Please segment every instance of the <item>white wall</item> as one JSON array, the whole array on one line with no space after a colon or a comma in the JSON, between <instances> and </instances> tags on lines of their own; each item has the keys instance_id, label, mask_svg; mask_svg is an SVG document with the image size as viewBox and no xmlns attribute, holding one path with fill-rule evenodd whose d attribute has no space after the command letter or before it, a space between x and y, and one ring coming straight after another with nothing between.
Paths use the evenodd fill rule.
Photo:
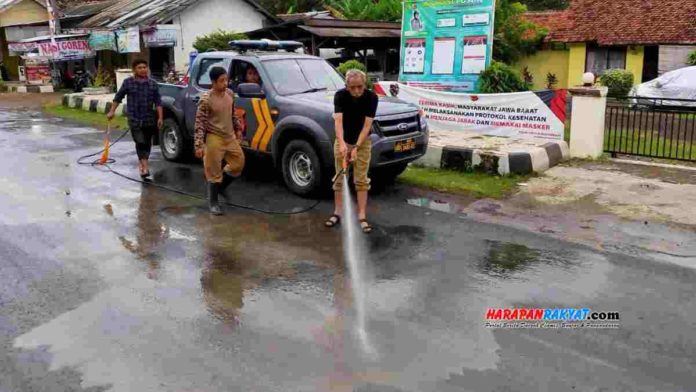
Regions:
<instances>
[{"instance_id":1,"label":"white wall","mask_svg":"<svg viewBox=\"0 0 696 392\"><path fill-rule=\"evenodd\" d=\"M46 25L42 25L40 26L18 26L6 27L5 30L6 38L8 42L14 42L19 41L24 39L33 38L40 36L47 35L50 33L49 27Z\"/></svg>"},{"instance_id":2,"label":"white wall","mask_svg":"<svg viewBox=\"0 0 696 392\"><path fill-rule=\"evenodd\" d=\"M192 44L197 36L207 34L218 29L240 32L245 32L262 28L265 16L243 0L201 0L187 9L173 22L181 25L181 33L177 45L174 49L175 63L177 70L184 71L189 58L189 54L193 49Z\"/></svg>"},{"instance_id":3,"label":"white wall","mask_svg":"<svg viewBox=\"0 0 696 392\"><path fill-rule=\"evenodd\" d=\"M659 48L659 74L661 75L667 72L681 68L686 67L688 55L696 49L696 46L682 45L681 46L675 45L661 45Z\"/></svg>"}]
</instances>

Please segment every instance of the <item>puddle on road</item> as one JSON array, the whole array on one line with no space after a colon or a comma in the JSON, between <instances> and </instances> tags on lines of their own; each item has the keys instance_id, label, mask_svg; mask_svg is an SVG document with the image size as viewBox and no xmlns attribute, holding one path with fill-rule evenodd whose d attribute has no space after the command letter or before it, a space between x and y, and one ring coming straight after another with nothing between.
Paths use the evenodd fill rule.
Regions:
<instances>
[{"instance_id":1,"label":"puddle on road","mask_svg":"<svg viewBox=\"0 0 696 392\"><path fill-rule=\"evenodd\" d=\"M205 301L208 308L211 313L223 322L236 324L238 319L239 311L243 305L244 283L243 279L239 274L213 269L205 269L202 274L201 281L201 285Z\"/></svg>"},{"instance_id":2,"label":"puddle on road","mask_svg":"<svg viewBox=\"0 0 696 392\"><path fill-rule=\"evenodd\" d=\"M401 254L408 254L410 249L418 247L426 238L426 232L422 227L416 226L401 225L392 227L381 227L373 232L367 239L367 245L371 254L377 254L378 252L395 251Z\"/></svg>"},{"instance_id":3,"label":"puddle on road","mask_svg":"<svg viewBox=\"0 0 696 392\"><path fill-rule=\"evenodd\" d=\"M534 262L540 256L540 252L529 248L524 245L512 243L505 243L494 241L489 241L489 253L484 259L489 271L500 274L508 274L518 270L522 269L527 265Z\"/></svg>"},{"instance_id":4,"label":"puddle on road","mask_svg":"<svg viewBox=\"0 0 696 392\"><path fill-rule=\"evenodd\" d=\"M464 212L464 207L454 203L438 199L432 199L423 197L421 198L408 199L407 202L409 205L426 208L437 211L448 213L458 214Z\"/></svg>"},{"instance_id":5,"label":"puddle on road","mask_svg":"<svg viewBox=\"0 0 696 392\"><path fill-rule=\"evenodd\" d=\"M540 265L569 265L568 256L561 253L553 253L530 248L521 244L487 240L488 252L481 264L481 270L488 275L496 277L509 278L515 275Z\"/></svg>"}]
</instances>

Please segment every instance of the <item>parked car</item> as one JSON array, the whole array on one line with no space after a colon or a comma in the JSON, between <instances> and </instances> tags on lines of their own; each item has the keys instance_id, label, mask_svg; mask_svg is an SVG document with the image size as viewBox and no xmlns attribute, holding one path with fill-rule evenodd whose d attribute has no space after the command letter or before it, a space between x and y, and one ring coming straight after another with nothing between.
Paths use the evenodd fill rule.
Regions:
<instances>
[{"instance_id":1,"label":"parked car","mask_svg":"<svg viewBox=\"0 0 696 392\"><path fill-rule=\"evenodd\" d=\"M290 49L293 44L264 41L235 42L235 51L208 52L199 54L192 66L188 85L160 84L165 114L164 126L159 139L162 152L166 159L176 161L189 159L192 155L195 115L200 97L211 85L208 74L212 66L221 66L228 70L230 77L230 87L236 94L236 112L246 125L243 146L247 153L256 153L270 158L290 190L299 195L311 195L328 188L334 169L333 145L335 138L333 114L333 97L336 91L344 86L343 77L328 63L319 57L279 51L284 45ZM396 99L383 97L380 101L371 136L373 145L371 168L372 175L387 180L394 178L404 171L408 163L424 155L428 144L428 125L416 106ZM255 67L261 78L261 84L245 83L244 77L248 67ZM270 50L259 49L270 45Z\"/></svg>"},{"instance_id":2,"label":"parked car","mask_svg":"<svg viewBox=\"0 0 696 392\"><path fill-rule=\"evenodd\" d=\"M632 103L639 106L659 106L696 108L696 66L692 66L668 72L653 80L634 87L631 92L630 96L639 98L631 98Z\"/></svg>"}]
</instances>

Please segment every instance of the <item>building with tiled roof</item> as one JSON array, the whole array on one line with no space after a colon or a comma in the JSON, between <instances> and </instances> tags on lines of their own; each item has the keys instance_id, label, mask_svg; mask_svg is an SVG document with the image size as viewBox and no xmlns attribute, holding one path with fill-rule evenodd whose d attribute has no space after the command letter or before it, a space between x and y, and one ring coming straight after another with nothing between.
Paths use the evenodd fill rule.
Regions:
<instances>
[{"instance_id":1,"label":"building with tiled roof","mask_svg":"<svg viewBox=\"0 0 696 392\"><path fill-rule=\"evenodd\" d=\"M534 78L536 88L546 87L547 74L552 73L558 78L558 87L566 87L579 84L584 72L602 73L608 69L619 68L630 70L634 75L634 83L638 84L656 77L663 73L685 66L688 54L696 49L696 0L572 0L570 9L560 11L530 12L525 15L526 19L546 28L548 32L544 49L533 56L524 59L516 65L520 70L526 68Z\"/></svg>"}]
</instances>

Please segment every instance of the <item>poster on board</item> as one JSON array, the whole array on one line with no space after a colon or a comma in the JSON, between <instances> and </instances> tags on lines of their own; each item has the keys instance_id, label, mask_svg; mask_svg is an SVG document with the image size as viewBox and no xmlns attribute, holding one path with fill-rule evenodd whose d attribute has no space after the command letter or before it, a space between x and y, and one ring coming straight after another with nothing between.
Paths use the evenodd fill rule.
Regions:
<instances>
[{"instance_id":1,"label":"poster on board","mask_svg":"<svg viewBox=\"0 0 696 392\"><path fill-rule=\"evenodd\" d=\"M34 57L28 57L24 59L24 68L25 80L30 84L49 84L52 79L52 75L48 58Z\"/></svg>"},{"instance_id":2,"label":"poster on board","mask_svg":"<svg viewBox=\"0 0 696 392\"><path fill-rule=\"evenodd\" d=\"M400 82L411 86L451 92L477 92L479 74L491 64L495 7L495 0L405 0L403 6Z\"/></svg>"},{"instance_id":3,"label":"poster on board","mask_svg":"<svg viewBox=\"0 0 696 392\"><path fill-rule=\"evenodd\" d=\"M425 40L421 39L410 39L406 41L405 55L402 69L405 74L423 74L425 61Z\"/></svg>"},{"instance_id":4,"label":"poster on board","mask_svg":"<svg viewBox=\"0 0 696 392\"><path fill-rule=\"evenodd\" d=\"M140 32L138 27L131 27L126 29L116 31L118 53L140 53Z\"/></svg>"},{"instance_id":5,"label":"poster on board","mask_svg":"<svg viewBox=\"0 0 696 392\"><path fill-rule=\"evenodd\" d=\"M116 41L116 37L112 31L94 31L90 33L89 39L89 43L93 50L97 51L108 50L113 51L117 51Z\"/></svg>"}]
</instances>

